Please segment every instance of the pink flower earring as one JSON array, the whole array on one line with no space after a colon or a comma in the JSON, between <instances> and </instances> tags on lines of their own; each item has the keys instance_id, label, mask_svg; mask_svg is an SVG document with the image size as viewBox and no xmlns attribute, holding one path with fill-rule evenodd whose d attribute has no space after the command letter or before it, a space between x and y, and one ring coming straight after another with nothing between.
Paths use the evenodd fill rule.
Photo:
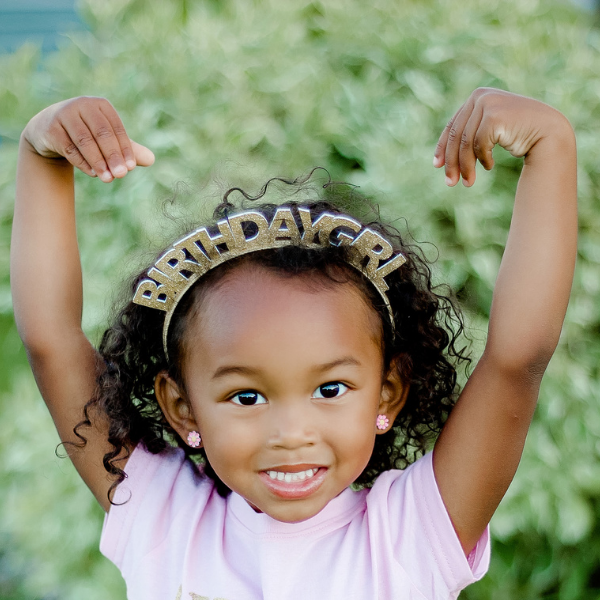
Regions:
<instances>
[{"instance_id":1,"label":"pink flower earring","mask_svg":"<svg viewBox=\"0 0 600 600\"><path fill-rule=\"evenodd\" d=\"M189 431L187 438L187 442L190 447L195 448L199 447L201 442L201 438L200 434L196 431L191 431L190 433Z\"/></svg>"},{"instance_id":2,"label":"pink flower earring","mask_svg":"<svg viewBox=\"0 0 600 600\"><path fill-rule=\"evenodd\" d=\"M388 428L389 424L389 420L387 416L382 414L381 414L377 416L376 423L377 429L382 430L384 430Z\"/></svg>"}]
</instances>

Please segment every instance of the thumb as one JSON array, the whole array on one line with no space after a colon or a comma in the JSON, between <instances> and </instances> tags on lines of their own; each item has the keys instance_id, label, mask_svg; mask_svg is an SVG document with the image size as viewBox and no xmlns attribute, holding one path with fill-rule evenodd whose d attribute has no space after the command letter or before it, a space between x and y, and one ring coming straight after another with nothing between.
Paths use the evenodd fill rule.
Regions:
<instances>
[{"instance_id":1,"label":"thumb","mask_svg":"<svg viewBox=\"0 0 600 600\"><path fill-rule=\"evenodd\" d=\"M132 147L134 154L135 159L138 166L151 166L155 161L155 157L152 151L146 147L131 140Z\"/></svg>"}]
</instances>

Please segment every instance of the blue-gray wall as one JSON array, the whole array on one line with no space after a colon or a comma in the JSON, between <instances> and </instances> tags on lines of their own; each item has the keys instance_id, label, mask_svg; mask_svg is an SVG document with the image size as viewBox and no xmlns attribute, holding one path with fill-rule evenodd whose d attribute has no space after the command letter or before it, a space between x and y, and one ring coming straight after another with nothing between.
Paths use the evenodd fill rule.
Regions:
<instances>
[{"instance_id":1,"label":"blue-gray wall","mask_svg":"<svg viewBox=\"0 0 600 600\"><path fill-rule=\"evenodd\" d=\"M24 43L30 41L40 45L46 51L55 48L63 33L82 28L82 24L74 8L75 0L0 0L0 52L12 52Z\"/></svg>"}]
</instances>

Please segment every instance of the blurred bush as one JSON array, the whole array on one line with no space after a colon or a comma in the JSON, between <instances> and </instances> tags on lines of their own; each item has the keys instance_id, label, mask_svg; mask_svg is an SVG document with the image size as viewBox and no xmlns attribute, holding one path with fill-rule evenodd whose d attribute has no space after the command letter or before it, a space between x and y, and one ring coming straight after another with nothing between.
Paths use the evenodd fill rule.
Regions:
<instances>
[{"instance_id":1,"label":"blurred bush","mask_svg":"<svg viewBox=\"0 0 600 600\"><path fill-rule=\"evenodd\" d=\"M218 191L230 182L256 189L270 175L296 175L317 164L328 167L334 179L352 182L376 199L385 214L407 220L415 239L434 241L439 250L438 275L454 287L469 313L476 354L483 340L493 284L507 234L520 162L500 150L493 173L480 173L475 189L445 189L442 175L431 167L433 146L447 119L476 86L495 86L541 99L564 111L577 130L580 151L581 227L579 259L572 299L560 346L543 384L541 400L517 477L493 521L494 551L490 574L463 594L466 599L597 599L600 595L600 386L599 379L600 349L600 147L596 140L600 129L600 34L587 14L553 0L410 0L259 1L223 0L188 1L88 0L80 8L91 32L71 35L57 52L44 57L31 45L0 58L0 459L0 596L7 599L44 598L125 598L119 574L97 551L102 514L68 462L53 455L58 439L33 382L10 315L8 255L18 135L30 117L51 102L82 94L107 96L119 110L131 136L155 150L157 163L109 186L84 177L78 178L78 219L85 278L85 328L95 340L120 281L144 249L161 237L166 223L159 210L162 199L173 196L173 184L183 182L213 205ZM425 251L435 257L437 248L428 244Z\"/></svg>"}]
</instances>

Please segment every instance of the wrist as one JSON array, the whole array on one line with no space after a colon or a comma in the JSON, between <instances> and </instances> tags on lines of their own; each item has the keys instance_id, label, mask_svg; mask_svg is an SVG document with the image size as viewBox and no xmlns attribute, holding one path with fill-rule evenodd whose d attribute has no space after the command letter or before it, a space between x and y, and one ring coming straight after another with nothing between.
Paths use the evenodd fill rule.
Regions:
<instances>
[{"instance_id":1,"label":"wrist","mask_svg":"<svg viewBox=\"0 0 600 600\"><path fill-rule=\"evenodd\" d=\"M19 142L20 156L20 160L22 160L26 157L31 156L35 156L42 160L47 164L59 166L70 165L67 159L60 155L50 150L46 149L41 151L32 143L27 126L21 134Z\"/></svg>"},{"instance_id":2,"label":"wrist","mask_svg":"<svg viewBox=\"0 0 600 600\"><path fill-rule=\"evenodd\" d=\"M46 109L32 117L23 130L20 137L21 143L24 144L24 149L45 158L64 158L55 151L52 147L48 145L48 120L47 113L48 109Z\"/></svg>"},{"instance_id":3,"label":"wrist","mask_svg":"<svg viewBox=\"0 0 600 600\"><path fill-rule=\"evenodd\" d=\"M24 150L29 151L33 153L38 154L35 148L31 143L28 136L27 126L22 132L20 136L19 143L20 147Z\"/></svg>"},{"instance_id":4,"label":"wrist","mask_svg":"<svg viewBox=\"0 0 600 600\"><path fill-rule=\"evenodd\" d=\"M544 127L541 131L538 139L525 156L526 165L539 156L545 159L551 158L554 156L563 160L570 156L576 157L576 140L574 131L569 121L562 113L548 106L549 110L548 118L544 120Z\"/></svg>"}]
</instances>

